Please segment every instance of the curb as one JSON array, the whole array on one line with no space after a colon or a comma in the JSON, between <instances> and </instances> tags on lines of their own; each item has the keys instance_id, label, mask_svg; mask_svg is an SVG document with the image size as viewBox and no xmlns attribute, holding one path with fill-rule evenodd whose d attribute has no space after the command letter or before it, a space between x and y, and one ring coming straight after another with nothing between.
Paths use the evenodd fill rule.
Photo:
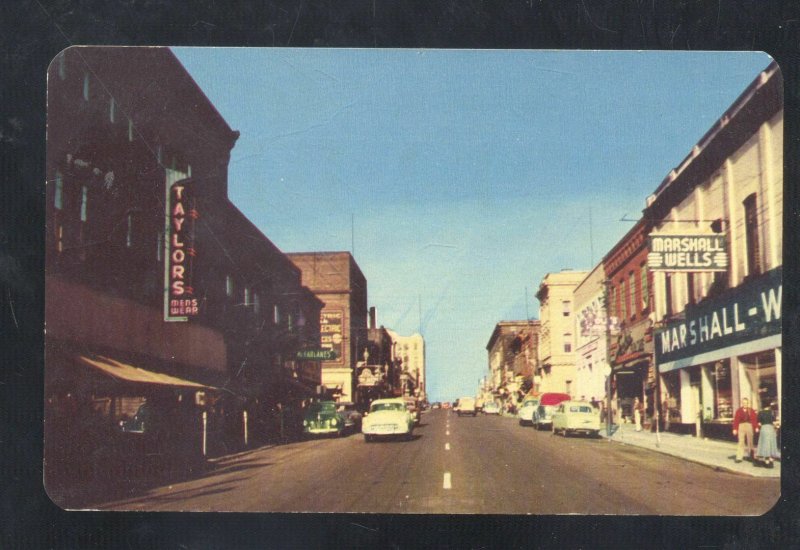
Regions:
<instances>
[{"instance_id":1,"label":"curb","mask_svg":"<svg viewBox=\"0 0 800 550\"><path fill-rule=\"evenodd\" d=\"M698 459L693 458L667 451L657 447L655 448L622 441L615 440L606 436L601 436L611 443L636 447L642 449L677 458L691 462L719 471L723 471L731 473L754 478L773 479L780 479L781 475L780 471L777 475L764 476L747 473L727 466L714 463L705 462Z\"/></svg>"}]
</instances>

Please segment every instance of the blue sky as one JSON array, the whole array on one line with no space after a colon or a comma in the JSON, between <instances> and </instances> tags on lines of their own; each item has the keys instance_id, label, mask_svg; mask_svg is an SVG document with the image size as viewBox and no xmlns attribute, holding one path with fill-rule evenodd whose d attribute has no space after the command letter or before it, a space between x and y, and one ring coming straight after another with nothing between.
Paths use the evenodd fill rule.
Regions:
<instances>
[{"instance_id":1,"label":"blue sky","mask_svg":"<svg viewBox=\"0 0 800 550\"><path fill-rule=\"evenodd\" d=\"M620 218L638 219L646 198L770 61L766 54L754 52L587 52L567 51L173 48L176 55L232 128L241 132L229 166L229 194L232 201L284 252L351 250L368 281L368 300L378 310L378 323L405 335L421 330L426 340L428 388L431 399L443 400L473 393L488 368L486 345L497 321L539 317L534 295L544 274L566 268L590 270L633 224Z\"/></svg>"}]
</instances>

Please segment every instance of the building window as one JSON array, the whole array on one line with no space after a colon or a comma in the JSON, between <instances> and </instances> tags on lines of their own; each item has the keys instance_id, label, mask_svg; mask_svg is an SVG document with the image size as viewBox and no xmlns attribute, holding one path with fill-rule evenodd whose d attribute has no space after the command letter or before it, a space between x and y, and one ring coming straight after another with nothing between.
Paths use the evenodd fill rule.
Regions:
<instances>
[{"instance_id":1,"label":"building window","mask_svg":"<svg viewBox=\"0 0 800 550\"><path fill-rule=\"evenodd\" d=\"M56 172L55 177L54 208L60 210L63 208L63 180L62 175L58 172Z\"/></svg>"},{"instance_id":2,"label":"building window","mask_svg":"<svg viewBox=\"0 0 800 550\"><path fill-rule=\"evenodd\" d=\"M636 304L637 304L636 293L636 287L635 274L633 271L629 273L629 279L628 286L630 294L630 314L631 318L635 317L637 309Z\"/></svg>"},{"instance_id":3,"label":"building window","mask_svg":"<svg viewBox=\"0 0 800 550\"><path fill-rule=\"evenodd\" d=\"M673 314L672 299L672 273L665 273L665 308L666 316L670 316Z\"/></svg>"},{"instance_id":4,"label":"building window","mask_svg":"<svg viewBox=\"0 0 800 550\"><path fill-rule=\"evenodd\" d=\"M622 322L628 318L628 313L627 302L628 298L626 286L626 282L623 278L620 285L620 303L621 315L620 315Z\"/></svg>"},{"instance_id":5,"label":"building window","mask_svg":"<svg viewBox=\"0 0 800 550\"><path fill-rule=\"evenodd\" d=\"M130 248L133 243L133 213L128 213L127 220L126 246L126 247Z\"/></svg>"},{"instance_id":6,"label":"building window","mask_svg":"<svg viewBox=\"0 0 800 550\"><path fill-rule=\"evenodd\" d=\"M649 306L649 295L648 276L647 269L644 263L640 268L641 290L641 307L644 312Z\"/></svg>"},{"instance_id":7,"label":"building window","mask_svg":"<svg viewBox=\"0 0 800 550\"><path fill-rule=\"evenodd\" d=\"M570 315L571 311L571 302L569 301L562 301L563 311L563 316L567 317Z\"/></svg>"},{"instance_id":8,"label":"building window","mask_svg":"<svg viewBox=\"0 0 800 550\"><path fill-rule=\"evenodd\" d=\"M279 307L276 303L273 308L273 321L276 325L280 323L280 312Z\"/></svg>"},{"instance_id":9,"label":"building window","mask_svg":"<svg viewBox=\"0 0 800 550\"><path fill-rule=\"evenodd\" d=\"M116 106L115 101L113 97L110 98L109 107L109 119L111 123L114 123L116 118Z\"/></svg>"},{"instance_id":10,"label":"building window","mask_svg":"<svg viewBox=\"0 0 800 550\"><path fill-rule=\"evenodd\" d=\"M87 214L88 192L88 187L84 185L81 189L80 215L81 222L87 222Z\"/></svg>"},{"instance_id":11,"label":"building window","mask_svg":"<svg viewBox=\"0 0 800 550\"><path fill-rule=\"evenodd\" d=\"M247 306L251 305L250 304L250 291L248 287L244 287L243 292L244 305Z\"/></svg>"},{"instance_id":12,"label":"building window","mask_svg":"<svg viewBox=\"0 0 800 550\"><path fill-rule=\"evenodd\" d=\"M758 232L757 198L755 192L746 198L743 202L745 213L746 248L747 268L747 276L756 275L761 274L760 246Z\"/></svg>"},{"instance_id":13,"label":"building window","mask_svg":"<svg viewBox=\"0 0 800 550\"><path fill-rule=\"evenodd\" d=\"M564 340L563 347L565 353L571 353L572 349L572 336L569 332L563 335Z\"/></svg>"},{"instance_id":14,"label":"building window","mask_svg":"<svg viewBox=\"0 0 800 550\"><path fill-rule=\"evenodd\" d=\"M90 100L89 99L89 74L85 72L84 76L83 85L83 99L86 101Z\"/></svg>"},{"instance_id":15,"label":"building window","mask_svg":"<svg viewBox=\"0 0 800 550\"><path fill-rule=\"evenodd\" d=\"M233 281L231 276L230 275L226 275L225 281L226 295L230 298L233 294Z\"/></svg>"},{"instance_id":16,"label":"building window","mask_svg":"<svg viewBox=\"0 0 800 550\"><path fill-rule=\"evenodd\" d=\"M157 246L156 255L159 262L163 260L164 240L164 232L159 232L157 236Z\"/></svg>"}]
</instances>

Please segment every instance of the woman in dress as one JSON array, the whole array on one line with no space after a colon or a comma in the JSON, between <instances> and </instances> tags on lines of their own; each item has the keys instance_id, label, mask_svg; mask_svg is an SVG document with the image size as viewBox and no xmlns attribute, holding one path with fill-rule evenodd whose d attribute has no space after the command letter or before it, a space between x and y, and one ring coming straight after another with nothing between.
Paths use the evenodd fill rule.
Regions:
<instances>
[{"instance_id":1,"label":"woman in dress","mask_svg":"<svg viewBox=\"0 0 800 550\"><path fill-rule=\"evenodd\" d=\"M778 447L775 426L775 420L771 409L768 406L758 413L758 420L760 427L760 434L757 449L755 454L756 458L756 466L760 462L768 468L773 468L773 459L780 457L780 451Z\"/></svg>"}]
</instances>

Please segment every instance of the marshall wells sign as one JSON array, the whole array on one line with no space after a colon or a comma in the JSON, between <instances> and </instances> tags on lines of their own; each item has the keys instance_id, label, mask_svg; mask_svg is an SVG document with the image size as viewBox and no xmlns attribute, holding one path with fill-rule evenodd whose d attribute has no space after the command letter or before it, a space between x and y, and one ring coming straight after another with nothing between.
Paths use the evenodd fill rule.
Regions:
<instances>
[{"instance_id":1,"label":"marshall wells sign","mask_svg":"<svg viewBox=\"0 0 800 550\"><path fill-rule=\"evenodd\" d=\"M168 178L165 211L165 286L164 321L185 321L198 314L198 302L192 286L192 265L196 252L194 246L194 223L198 216L192 200L188 180L181 180L171 184Z\"/></svg>"},{"instance_id":2,"label":"marshall wells sign","mask_svg":"<svg viewBox=\"0 0 800 550\"><path fill-rule=\"evenodd\" d=\"M656 333L656 360L659 365L781 333L782 268L776 268L734 289L722 296L704 301L698 307L687 308L685 319L667 324L665 328Z\"/></svg>"},{"instance_id":3,"label":"marshall wells sign","mask_svg":"<svg viewBox=\"0 0 800 550\"><path fill-rule=\"evenodd\" d=\"M726 239L724 235L650 235L649 240L648 266L649 270L666 271L727 271L728 265L728 257Z\"/></svg>"}]
</instances>

